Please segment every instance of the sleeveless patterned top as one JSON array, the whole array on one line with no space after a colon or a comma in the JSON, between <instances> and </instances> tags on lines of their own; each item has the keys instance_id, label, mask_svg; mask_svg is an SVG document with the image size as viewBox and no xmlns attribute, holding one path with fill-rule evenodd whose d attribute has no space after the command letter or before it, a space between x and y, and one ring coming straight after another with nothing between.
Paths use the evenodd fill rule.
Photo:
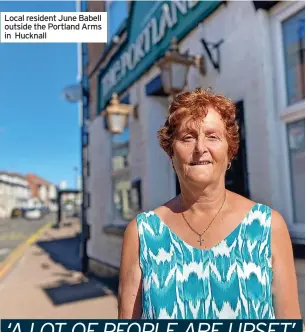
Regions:
<instances>
[{"instance_id":1,"label":"sleeveless patterned top","mask_svg":"<svg viewBox=\"0 0 306 332\"><path fill-rule=\"evenodd\" d=\"M142 272L142 318L147 319L265 319L275 319L272 295L272 285L271 230L271 209L265 205L255 204L243 220L226 238L210 249L201 249L193 247L185 242L179 237L152 211L136 215L140 244L140 265Z\"/></svg>"}]
</instances>

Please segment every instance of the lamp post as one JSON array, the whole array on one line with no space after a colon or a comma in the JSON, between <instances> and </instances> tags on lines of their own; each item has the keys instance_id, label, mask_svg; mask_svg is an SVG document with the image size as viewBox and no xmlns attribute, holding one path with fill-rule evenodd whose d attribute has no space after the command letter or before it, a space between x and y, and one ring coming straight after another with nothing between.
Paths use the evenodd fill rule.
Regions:
<instances>
[{"instance_id":1,"label":"lamp post","mask_svg":"<svg viewBox=\"0 0 306 332\"><path fill-rule=\"evenodd\" d=\"M179 50L176 37L172 39L170 50L166 52L163 58L158 61L157 64L161 71L161 78L164 91L170 95L174 95L179 93L183 91L185 87L187 82L187 78L190 66L195 66L199 68L201 73L205 75L205 67L204 58L199 56L191 56L184 54L179 53Z\"/></svg>"},{"instance_id":2,"label":"lamp post","mask_svg":"<svg viewBox=\"0 0 306 332\"><path fill-rule=\"evenodd\" d=\"M83 142L84 144L84 129L86 128L87 133L86 115L86 111L88 108L90 98L88 89L84 87L85 79L84 79L86 74L83 70L83 52L85 52L83 49L83 44L78 45L78 84L68 86L64 88L62 94L64 99L72 103L78 103L79 109L80 126L81 146L81 168L80 170L82 182L81 183L81 220L82 232L80 250L81 248L81 258L82 272L87 274L88 270L87 240L88 241L90 237L89 229L89 225L87 222L87 216L85 203L86 191L86 183L84 175L84 163L85 159ZM81 0L77 0L77 4L80 12ZM60 208L59 211L59 215L58 219L60 220Z\"/></svg>"},{"instance_id":3,"label":"lamp post","mask_svg":"<svg viewBox=\"0 0 306 332\"><path fill-rule=\"evenodd\" d=\"M106 108L106 112L105 110L104 114L107 118L108 125L109 129L109 132L113 134L118 134L122 133L126 125L128 119L128 115L132 112L133 108L133 106L132 105L120 103L118 96L116 93L114 93L111 100L109 105Z\"/></svg>"}]
</instances>

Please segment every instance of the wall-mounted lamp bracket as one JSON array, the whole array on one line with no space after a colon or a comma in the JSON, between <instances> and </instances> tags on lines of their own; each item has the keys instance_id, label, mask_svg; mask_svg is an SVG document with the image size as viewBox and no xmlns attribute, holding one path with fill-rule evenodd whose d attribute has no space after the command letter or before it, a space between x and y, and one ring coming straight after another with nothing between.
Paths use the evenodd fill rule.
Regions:
<instances>
[{"instance_id":1,"label":"wall-mounted lamp bracket","mask_svg":"<svg viewBox=\"0 0 306 332\"><path fill-rule=\"evenodd\" d=\"M208 42L203 38L202 37L201 41L206 52L214 68L220 73L220 49L220 45L225 41L222 39L216 43Z\"/></svg>"}]
</instances>

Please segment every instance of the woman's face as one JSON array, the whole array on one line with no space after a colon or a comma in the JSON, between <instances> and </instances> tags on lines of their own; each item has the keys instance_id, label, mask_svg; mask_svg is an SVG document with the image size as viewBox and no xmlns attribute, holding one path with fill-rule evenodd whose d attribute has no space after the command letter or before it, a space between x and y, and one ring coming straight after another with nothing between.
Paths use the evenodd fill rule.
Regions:
<instances>
[{"instance_id":1,"label":"woman's face","mask_svg":"<svg viewBox=\"0 0 306 332\"><path fill-rule=\"evenodd\" d=\"M173 148L173 163L178 176L181 182L191 182L201 187L216 183L218 183L221 177L224 177L228 163L228 144L226 138L225 126L219 113L209 106L207 116L203 118L198 128L187 126L183 123L174 141Z\"/></svg>"}]
</instances>

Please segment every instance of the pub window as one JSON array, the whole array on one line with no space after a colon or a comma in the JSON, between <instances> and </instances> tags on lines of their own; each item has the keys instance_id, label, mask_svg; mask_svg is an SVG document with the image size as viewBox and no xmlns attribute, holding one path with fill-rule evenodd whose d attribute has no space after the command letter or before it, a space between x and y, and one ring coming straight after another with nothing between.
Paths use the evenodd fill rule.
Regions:
<instances>
[{"instance_id":1,"label":"pub window","mask_svg":"<svg viewBox=\"0 0 306 332\"><path fill-rule=\"evenodd\" d=\"M112 176L113 198L113 209L114 215L113 220L116 221L122 221L120 220L128 221L132 220L136 215L138 211L134 210L139 206L135 202L135 190L132 185L130 173L130 160L129 156L130 136L129 126L127 125L122 133L112 135Z\"/></svg>"},{"instance_id":2,"label":"pub window","mask_svg":"<svg viewBox=\"0 0 306 332\"><path fill-rule=\"evenodd\" d=\"M287 105L291 105L305 99L305 11L303 9L293 15L282 22L282 30L284 51L285 71L286 85L287 101Z\"/></svg>"},{"instance_id":3,"label":"pub window","mask_svg":"<svg viewBox=\"0 0 306 332\"><path fill-rule=\"evenodd\" d=\"M300 120L288 124L287 127L288 136L289 156L290 165L291 181L291 187L293 207L294 217L293 222L299 224L304 224L305 220L305 155L305 120Z\"/></svg>"},{"instance_id":4,"label":"pub window","mask_svg":"<svg viewBox=\"0 0 306 332\"><path fill-rule=\"evenodd\" d=\"M286 90L286 102L287 106L293 105L305 100L305 10L303 8L282 21L282 34L284 53L285 82ZM305 119L296 119L288 117L286 121L289 160L291 184L291 192L293 212L293 223L298 224L305 224L305 212L304 208L305 196Z\"/></svg>"},{"instance_id":5,"label":"pub window","mask_svg":"<svg viewBox=\"0 0 306 332\"><path fill-rule=\"evenodd\" d=\"M297 231L302 228L305 222L305 213L304 209L305 195L305 92L305 7L304 2L286 2L275 10L272 19L274 29L276 62L276 76L278 84L278 103L280 118L285 129L286 139L286 149L283 157L289 160L288 167L284 170L288 173L290 181L288 184L291 189L291 207L292 217L291 226L295 226L291 229Z\"/></svg>"}]
</instances>

